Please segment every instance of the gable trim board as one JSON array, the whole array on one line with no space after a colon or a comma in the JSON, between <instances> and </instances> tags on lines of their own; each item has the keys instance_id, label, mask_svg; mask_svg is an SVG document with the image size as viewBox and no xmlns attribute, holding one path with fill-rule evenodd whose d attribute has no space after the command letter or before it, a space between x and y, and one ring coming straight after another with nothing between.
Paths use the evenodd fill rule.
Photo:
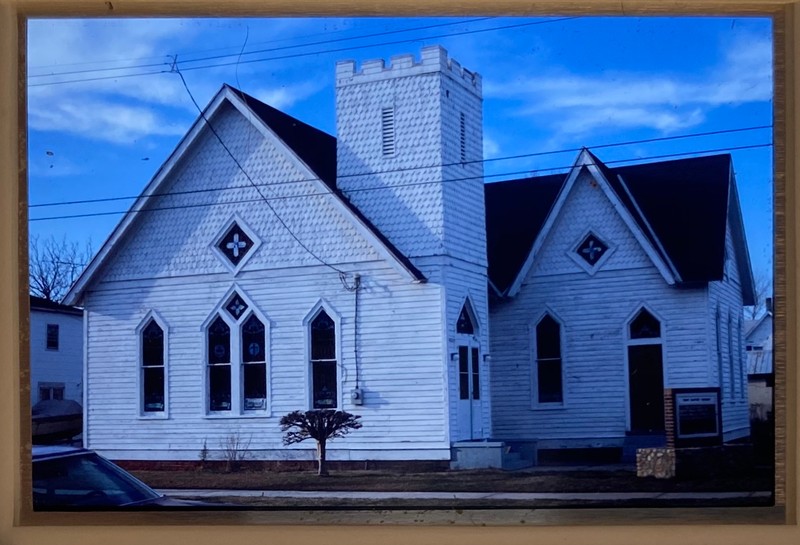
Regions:
<instances>
[{"instance_id":1,"label":"gable trim board","mask_svg":"<svg viewBox=\"0 0 800 545\"><path fill-rule=\"evenodd\" d=\"M610 168L584 148L569 173L497 182L485 185L489 255L490 286L500 298L517 295L562 207L582 168L592 174L637 239L670 285L692 287L723 279L721 263L725 241L725 225L730 224L735 248L734 256L741 280L744 305L753 305L753 279L731 158L727 154L696 157ZM676 217L663 215L661 202L666 198L681 208ZM506 207L515 212L513 216L498 213ZM523 240L522 245L510 241Z\"/></svg>"},{"instance_id":2,"label":"gable trim board","mask_svg":"<svg viewBox=\"0 0 800 545\"><path fill-rule=\"evenodd\" d=\"M74 305L81 303L83 292L88 288L96 274L108 260L117 244L122 241L138 220L140 213L146 209L151 199L158 195L158 191L202 134L212 132L207 126L226 101L231 105L266 138L271 139L278 149L283 149L287 155L307 176L307 181L315 185L331 204L350 220L359 233L399 272L411 282L426 282L425 276L398 250L336 189L329 186L318 173L314 172L285 141L276 134L265 121L251 109L242 95L248 96L224 84L218 92L158 171L72 286L64 299L65 304ZM298 125L322 133L298 121ZM286 118L290 117L275 110ZM248 97L252 102L257 99Z\"/></svg>"},{"instance_id":3,"label":"gable trim board","mask_svg":"<svg viewBox=\"0 0 800 545\"><path fill-rule=\"evenodd\" d=\"M580 153L564 183L542 229L537 236L533 246L525 261L507 292L508 297L515 297L518 293L539 252L552 229L565 203L581 172L586 168L597 182L610 202L666 282L671 285L675 284L676 279L665 262L658 253L631 216L630 212L622 203L605 178L590 152L584 148Z\"/></svg>"}]
</instances>

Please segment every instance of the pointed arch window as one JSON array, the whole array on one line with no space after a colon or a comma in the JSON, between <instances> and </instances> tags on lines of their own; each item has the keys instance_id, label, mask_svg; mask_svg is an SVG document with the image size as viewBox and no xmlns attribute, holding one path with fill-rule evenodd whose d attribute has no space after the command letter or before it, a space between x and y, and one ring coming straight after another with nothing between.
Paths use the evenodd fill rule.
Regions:
<instances>
[{"instance_id":1,"label":"pointed arch window","mask_svg":"<svg viewBox=\"0 0 800 545\"><path fill-rule=\"evenodd\" d=\"M141 372L142 412L147 413L154 413L165 412L165 340L164 330L152 317L140 332L141 352Z\"/></svg>"},{"instance_id":2,"label":"pointed arch window","mask_svg":"<svg viewBox=\"0 0 800 545\"><path fill-rule=\"evenodd\" d=\"M244 397L244 410L266 409L266 329L264 325L255 314L251 314L241 327L242 355L242 389Z\"/></svg>"},{"instance_id":3,"label":"pointed arch window","mask_svg":"<svg viewBox=\"0 0 800 545\"><path fill-rule=\"evenodd\" d=\"M208 359L208 381L209 411L231 411L231 329L221 316L217 316L210 326L207 331Z\"/></svg>"},{"instance_id":4,"label":"pointed arch window","mask_svg":"<svg viewBox=\"0 0 800 545\"><path fill-rule=\"evenodd\" d=\"M536 400L539 404L554 403L563 403L562 357L561 340L561 326L550 314L546 314L538 323L535 328L535 347L536 351L535 390Z\"/></svg>"},{"instance_id":5,"label":"pointed arch window","mask_svg":"<svg viewBox=\"0 0 800 545\"><path fill-rule=\"evenodd\" d=\"M630 339L636 339L661 338L661 325L658 319L645 309L641 309L635 318L630 322L629 331Z\"/></svg>"},{"instance_id":6,"label":"pointed arch window","mask_svg":"<svg viewBox=\"0 0 800 545\"><path fill-rule=\"evenodd\" d=\"M469 300L462 307L460 314L456 323L456 333L460 334L475 335L475 328L469 307Z\"/></svg>"},{"instance_id":7,"label":"pointed arch window","mask_svg":"<svg viewBox=\"0 0 800 545\"><path fill-rule=\"evenodd\" d=\"M311 375L312 405L314 409L329 409L337 407L338 394L336 348L336 322L322 309L309 324L310 331Z\"/></svg>"}]
</instances>

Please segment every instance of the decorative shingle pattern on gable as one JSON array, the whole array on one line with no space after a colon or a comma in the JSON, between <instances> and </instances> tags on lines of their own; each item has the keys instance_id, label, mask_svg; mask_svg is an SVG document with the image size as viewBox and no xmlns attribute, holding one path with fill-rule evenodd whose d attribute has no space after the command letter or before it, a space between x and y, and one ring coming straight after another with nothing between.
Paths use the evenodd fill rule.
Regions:
<instances>
[{"instance_id":1,"label":"decorative shingle pattern on gable","mask_svg":"<svg viewBox=\"0 0 800 545\"><path fill-rule=\"evenodd\" d=\"M613 168L609 168L593 156L602 172L623 203L651 241L659 240L684 283L702 283L721 279L728 210L728 190L730 182L730 155L719 155ZM567 175L555 175L487 184L485 194L487 209L487 235L489 243L490 279L502 292L510 285L531 249ZM635 201L636 207L618 180L619 173Z\"/></svg>"},{"instance_id":2,"label":"decorative shingle pattern on gable","mask_svg":"<svg viewBox=\"0 0 800 545\"><path fill-rule=\"evenodd\" d=\"M585 168L578 176L562 209L538 252L532 268L532 275L565 275L583 273L585 267L592 270L584 261L576 262L577 255L575 248L589 231L602 239L610 248L608 257L595 269L604 271L652 267L652 263L610 202L605 193Z\"/></svg>"},{"instance_id":3,"label":"decorative shingle pattern on gable","mask_svg":"<svg viewBox=\"0 0 800 545\"><path fill-rule=\"evenodd\" d=\"M243 173L211 133L207 132L173 177L170 185L159 192L168 194L151 199L149 206L163 210L143 213L139 219L139 227L119 251L104 277L108 280L144 278L156 271L167 275L228 273L227 269L210 248L220 231L235 213L244 219L262 241L262 245L250 259L244 269L320 265L319 261L299 245L292 233L318 256L331 263L381 259L376 251L354 228L351 221L331 206L327 199L281 148L268 141L230 106L226 106L211 121L216 131L240 163L247 175ZM292 232L286 229L262 199L262 194ZM248 175L260 187L258 192L248 179Z\"/></svg>"}]
</instances>

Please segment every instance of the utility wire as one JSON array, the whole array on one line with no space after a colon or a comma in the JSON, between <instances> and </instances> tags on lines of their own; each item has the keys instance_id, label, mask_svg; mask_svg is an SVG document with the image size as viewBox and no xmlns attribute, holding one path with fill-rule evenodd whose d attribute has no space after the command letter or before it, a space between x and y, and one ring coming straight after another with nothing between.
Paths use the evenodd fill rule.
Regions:
<instances>
[{"instance_id":1,"label":"utility wire","mask_svg":"<svg viewBox=\"0 0 800 545\"><path fill-rule=\"evenodd\" d=\"M245 199L220 203L215 202L147 208L106 212L94 212L90 213L36 218L30 218L29 222L40 221L72 219L128 214L135 211L142 212L151 212L209 207L224 204L243 204L255 202L266 202L269 206L269 201L305 198L330 195L329 191L322 193L305 193L265 198L262 194L260 198ZM412 182L387 186L379 186L349 190L348 193L380 190L433 184L438 183L449 183L474 179L536 173L537 172L552 172L572 169L574 165L558 166L492 175L478 176L419 182ZM604 161L605 164L628 163L632 162L681 157L740 150L773 147L772 143L757 144L675 153L608 161ZM247 189L246 185L234 189ZM500 181L494 183L503 183ZM252 186L257 189L256 185Z\"/></svg>"},{"instance_id":2,"label":"utility wire","mask_svg":"<svg viewBox=\"0 0 800 545\"><path fill-rule=\"evenodd\" d=\"M181 67L181 71L199 70L223 67L239 64L257 63L276 60L282 60L365 49L391 45L410 43L441 38L449 38L459 36L540 25L579 19L581 17L565 17L567 18L552 19L506 25L482 29L399 40L309 52L291 54L246 60L197 66ZM94 78L72 79L53 82L35 83L29 83L27 87L33 87L95 81L170 73L174 70L172 66L161 70L138 73L104 76L99 76ZM184 63L201 61L200 60L184 61ZM167 66L169 62L162 65Z\"/></svg>"},{"instance_id":3,"label":"utility wire","mask_svg":"<svg viewBox=\"0 0 800 545\"><path fill-rule=\"evenodd\" d=\"M300 48L362 39L443 27L486 21L495 17L485 17L465 21L449 22L368 34L289 45L244 52L243 48L237 53L202 57L195 59L184 60L182 63L215 60L236 57L238 63L243 55L252 55ZM162 62L124 66L54 72L43 74L28 75L28 79L102 72L147 68L162 67L170 63L163 61ZM106 63L114 61L97 61ZM155 56L150 58L160 58Z\"/></svg>"},{"instance_id":4,"label":"utility wire","mask_svg":"<svg viewBox=\"0 0 800 545\"><path fill-rule=\"evenodd\" d=\"M397 173L479 163L485 163L578 152L584 148L565 148L558 150L553 150L460 162L382 170L337 176L338 179L354 178L358 177ZM600 149L699 137L713 136L758 130L771 129L773 125L762 125L758 126L744 127L670 136L584 146L589 149ZM125 196L91 199L41 203L29 205L29 208L35 208L110 202L136 199L142 195ZM250 186L237 186L233 187L225 187L157 193L150 194L147 198L175 195L180 195L233 190L246 188ZM295 184L307 182L317 178L304 178L304 179L276 182L267 185L274 186ZM517 173L505 173L501 175L508 175ZM555 167L556 170L567 167Z\"/></svg>"},{"instance_id":5,"label":"utility wire","mask_svg":"<svg viewBox=\"0 0 800 545\"><path fill-rule=\"evenodd\" d=\"M298 238L275 209L252 178L247 172L219 135L216 130L207 118L204 111L200 107L196 101L183 75L177 65L177 55L174 57L173 70L180 78L186 91L195 107L200 114L206 125L214 135L220 144L233 161L237 167L250 183L262 200L267 206L281 225L298 244L310 255L322 264L337 272L342 279L346 274L344 271L328 263L320 257Z\"/></svg>"}]
</instances>

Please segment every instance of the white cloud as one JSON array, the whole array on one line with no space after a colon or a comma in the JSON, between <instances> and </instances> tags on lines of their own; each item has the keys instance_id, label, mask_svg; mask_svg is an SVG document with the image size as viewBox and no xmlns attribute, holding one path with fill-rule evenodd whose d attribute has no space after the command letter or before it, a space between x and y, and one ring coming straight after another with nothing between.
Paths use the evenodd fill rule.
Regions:
<instances>
[{"instance_id":1,"label":"white cloud","mask_svg":"<svg viewBox=\"0 0 800 545\"><path fill-rule=\"evenodd\" d=\"M317 80L305 82L289 86L283 85L279 87L271 88L263 87L252 90L248 90L248 93L269 105L279 110L288 109L298 102L310 97L324 87L324 83L318 79Z\"/></svg>"},{"instance_id":2,"label":"white cloud","mask_svg":"<svg viewBox=\"0 0 800 545\"><path fill-rule=\"evenodd\" d=\"M601 128L625 129L648 128L668 133L698 125L706 118L707 112L714 108L770 100L772 95L772 56L770 39L743 36L729 47L721 64L705 73L670 75L641 72L605 72L598 75L579 75L556 69L542 71L534 77L521 77L501 83L484 82L484 93L487 97L517 101L515 114L536 118L537 122L547 124L554 134L581 136Z\"/></svg>"},{"instance_id":3,"label":"white cloud","mask_svg":"<svg viewBox=\"0 0 800 545\"><path fill-rule=\"evenodd\" d=\"M484 133L483 142L483 153L485 159L490 159L496 157L500 155L500 145L494 140Z\"/></svg>"},{"instance_id":4,"label":"white cloud","mask_svg":"<svg viewBox=\"0 0 800 545\"><path fill-rule=\"evenodd\" d=\"M185 133L185 127L172 123L167 123L156 113L145 107L87 99L64 99L45 108L35 108L29 110L28 118L30 129L46 131L57 131L120 144L130 144L139 139L150 136L179 135Z\"/></svg>"}]
</instances>

